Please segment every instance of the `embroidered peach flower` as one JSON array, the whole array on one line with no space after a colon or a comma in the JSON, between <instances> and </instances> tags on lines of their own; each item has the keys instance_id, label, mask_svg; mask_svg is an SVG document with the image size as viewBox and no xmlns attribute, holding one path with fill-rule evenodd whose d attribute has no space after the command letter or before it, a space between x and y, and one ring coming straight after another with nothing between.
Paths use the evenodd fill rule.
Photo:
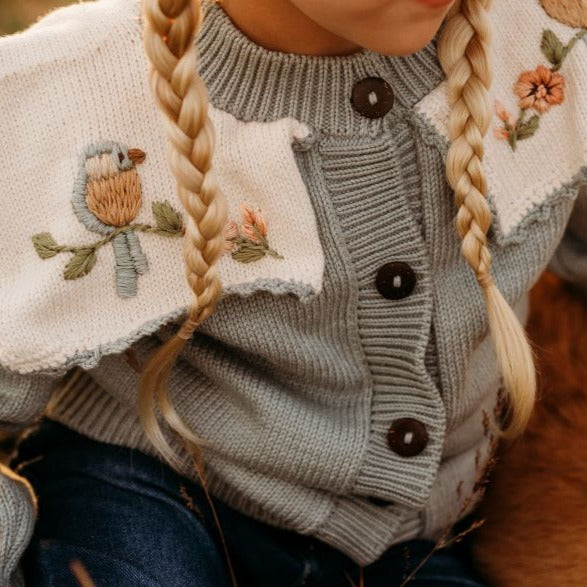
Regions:
<instances>
[{"instance_id":1,"label":"embroidered peach flower","mask_svg":"<svg viewBox=\"0 0 587 587\"><path fill-rule=\"evenodd\" d=\"M244 223L251 224L254 222L254 212L250 204L246 203L241 203L240 208Z\"/></svg>"},{"instance_id":2,"label":"embroidered peach flower","mask_svg":"<svg viewBox=\"0 0 587 587\"><path fill-rule=\"evenodd\" d=\"M510 137L510 131L503 127L495 127L493 133L496 138L504 140L508 140Z\"/></svg>"},{"instance_id":3,"label":"embroidered peach flower","mask_svg":"<svg viewBox=\"0 0 587 587\"><path fill-rule=\"evenodd\" d=\"M502 102L498 100L495 100L495 109L498 116L502 121L508 123L511 127L515 127L517 121L506 109Z\"/></svg>"},{"instance_id":4,"label":"embroidered peach flower","mask_svg":"<svg viewBox=\"0 0 587 587\"><path fill-rule=\"evenodd\" d=\"M542 116L553 106L563 104L565 97L565 79L559 72L568 56L581 39L587 38L587 29L579 30L565 45L552 30L547 29L543 31L540 48L550 64L550 68L540 64L533 70L525 71L519 75L517 82L513 86L513 90L519 99L519 114L517 119L513 117L499 100L495 100L495 109L498 117L503 123L501 127L494 128L493 135L499 140L507 140L512 150L516 151L519 142L533 137L539 130Z\"/></svg>"},{"instance_id":5,"label":"embroidered peach flower","mask_svg":"<svg viewBox=\"0 0 587 587\"><path fill-rule=\"evenodd\" d=\"M234 221L229 221L225 227L224 234L225 243L224 248L224 253L230 253L233 260L243 263L257 262L267 256L282 260L283 256L270 247L267 236L268 230L267 223L260 210L255 210L249 203L241 203L240 207L243 223L239 225Z\"/></svg>"},{"instance_id":6,"label":"embroidered peach flower","mask_svg":"<svg viewBox=\"0 0 587 587\"><path fill-rule=\"evenodd\" d=\"M231 220L227 224L224 231L224 237L225 241L224 246L224 253L229 253L234 249L235 245L234 239L238 236L238 226L235 221Z\"/></svg>"},{"instance_id":7,"label":"embroidered peach flower","mask_svg":"<svg viewBox=\"0 0 587 587\"><path fill-rule=\"evenodd\" d=\"M495 127L493 133L496 138L503 140L509 140L512 135L512 132L515 132L517 123L517 119L507 111L502 102L496 99L495 102L495 110L498 117L505 125L501 127Z\"/></svg>"},{"instance_id":8,"label":"embroidered peach flower","mask_svg":"<svg viewBox=\"0 0 587 587\"><path fill-rule=\"evenodd\" d=\"M240 207L244 222L242 226L242 234L246 237L253 241L258 242L262 240L262 237L267 237L267 224L260 211L254 211L250 205L243 203Z\"/></svg>"},{"instance_id":9,"label":"embroidered peach flower","mask_svg":"<svg viewBox=\"0 0 587 587\"><path fill-rule=\"evenodd\" d=\"M553 71L545 66L541 65L534 70L523 72L519 77L517 82L513 90L520 99L520 107L524 110L530 108L534 108L538 113L543 113L549 110L551 106L561 104L564 100L564 87L565 81L562 75Z\"/></svg>"}]
</instances>

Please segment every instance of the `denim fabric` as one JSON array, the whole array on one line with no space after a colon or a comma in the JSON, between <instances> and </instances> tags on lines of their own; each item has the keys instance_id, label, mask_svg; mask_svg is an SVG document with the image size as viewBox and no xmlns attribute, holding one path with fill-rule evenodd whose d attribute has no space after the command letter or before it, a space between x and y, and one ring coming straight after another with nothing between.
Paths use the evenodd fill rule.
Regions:
<instances>
[{"instance_id":1,"label":"denim fabric","mask_svg":"<svg viewBox=\"0 0 587 587\"><path fill-rule=\"evenodd\" d=\"M46 418L36 430L22 441L11 466L30 480L39 497L39 515L33 538L23 558L23 568L27 587L74 587L78 585L69 567L70 560L80 560L98 587L230 587L230 582L219 537L203 492L199 486L177 474L159 461L135 450L94 441ZM350 558L319 540L263 524L215 500L215 504L240 587L292 587L296 586L349 587L351 578L358 586L359 568ZM425 541L413 541L390 548L379 560L363 569L365 587L398 587L412 569L431 552L433 544ZM435 553L409 584L413 587L452 585L481 587L461 552L445 549Z\"/></svg>"}]
</instances>

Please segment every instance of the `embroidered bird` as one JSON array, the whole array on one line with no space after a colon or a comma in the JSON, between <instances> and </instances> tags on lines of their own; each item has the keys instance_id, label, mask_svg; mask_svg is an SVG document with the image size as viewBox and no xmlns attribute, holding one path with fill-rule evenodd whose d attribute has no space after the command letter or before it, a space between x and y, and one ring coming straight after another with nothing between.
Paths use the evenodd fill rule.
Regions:
<instances>
[{"instance_id":1,"label":"embroidered bird","mask_svg":"<svg viewBox=\"0 0 587 587\"><path fill-rule=\"evenodd\" d=\"M567 25L575 27L587 27L587 0L541 0L544 10L553 18Z\"/></svg>"},{"instance_id":2,"label":"embroidered bird","mask_svg":"<svg viewBox=\"0 0 587 587\"><path fill-rule=\"evenodd\" d=\"M146 154L141 149L129 149L116 142L104 141L87 146L81 159L79 172L74 188L73 205L76 216L85 227L92 231L105 236L112 234L117 229L130 225L139 212L142 203L141 184L139 175L136 167L145 160ZM116 262L116 283L117 293L122 297L136 296L138 275L148 272L148 261L142 250L138 236L134 230L118 232L111 240Z\"/></svg>"},{"instance_id":3,"label":"embroidered bird","mask_svg":"<svg viewBox=\"0 0 587 587\"><path fill-rule=\"evenodd\" d=\"M136 296L138 288L138 276L148 271L148 262L139 242L138 232L173 238L183 238L185 231L182 215L166 200L152 202L151 208L156 224L133 222L141 209L142 201L141 183L137 168L147 157L141 149L129 149L123 145L112 141L102 141L87 146L82 153L72 195L73 210L78 219L87 229L100 235L100 239L91 243L72 245L60 244L49 231L32 235L32 243L40 258L49 259L64 252L73 255L64 267L63 276L67 281L79 279L89 274L97 263L98 251L112 243L115 259L115 281L117 294L121 297L128 298Z\"/></svg>"}]
</instances>

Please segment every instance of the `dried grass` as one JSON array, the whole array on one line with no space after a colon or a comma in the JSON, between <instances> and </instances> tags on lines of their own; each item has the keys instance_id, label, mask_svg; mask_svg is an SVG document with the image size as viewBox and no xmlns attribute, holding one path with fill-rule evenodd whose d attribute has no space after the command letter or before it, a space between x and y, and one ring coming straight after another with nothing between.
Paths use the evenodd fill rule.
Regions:
<instances>
[{"instance_id":1,"label":"dried grass","mask_svg":"<svg viewBox=\"0 0 587 587\"><path fill-rule=\"evenodd\" d=\"M74 560L70 562L69 567L80 587L96 587L84 565L78 560Z\"/></svg>"}]
</instances>

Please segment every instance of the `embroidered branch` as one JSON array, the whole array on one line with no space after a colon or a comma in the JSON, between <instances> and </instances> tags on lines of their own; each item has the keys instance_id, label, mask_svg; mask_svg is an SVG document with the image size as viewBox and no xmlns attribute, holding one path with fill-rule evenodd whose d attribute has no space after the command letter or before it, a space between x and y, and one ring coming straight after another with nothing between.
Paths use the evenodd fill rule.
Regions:
<instances>
[{"instance_id":1,"label":"embroidered branch","mask_svg":"<svg viewBox=\"0 0 587 587\"><path fill-rule=\"evenodd\" d=\"M512 150L516 150L518 141L530 138L538 131L541 117L553 107L564 103L565 79L558 71L578 41L587 34L587 29L581 29L565 46L552 30L544 30L540 49L551 64L550 68L540 64L536 69L523 72L519 77L514 87L514 92L519 98L519 114L517 118L511 115L499 100L495 100L495 108L498 118L503 122L502 126L495 127L494 136L499 139L507 140ZM529 115L532 110L536 113Z\"/></svg>"},{"instance_id":2,"label":"embroidered branch","mask_svg":"<svg viewBox=\"0 0 587 587\"><path fill-rule=\"evenodd\" d=\"M66 280L78 279L88 274L93 268L97 260L97 251L114 240L118 235L139 232L150 233L168 237L182 237L184 233L183 223L179 214L169 203L165 202L154 202L152 207L156 222L155 226L147 224L130 224L116 229L104 238L91 244L79 246L70 246L58 244L51 233L45 232L34 235L32 241L36 251L40 258L47 259L62 253L74 253L72 257L65 267L63 274Z\"/></svg>"},{"instance_id":3,"label":"embroidered branch","mask_svg":"<svg viewBox=\"0 0 587 587\"><path fill-rule=\"evenodd\" d=\"M81 246L60 245L48 231L36 234L31 238L36 251L43 260L61 253L72 253L72 257L66 265L63 274L65 280L75 280L89 274L97 262L97 252L111 242L115 258L115 283L118 296L125 298L136 296L138 289L138 276L146 273L149 266L137 233L143 232L170 237L180 237L184 235L184 227L181 215L166 201L157 201L152 204L152 211L156 225L133 223L142 205L142 189L137 167L145 161L146 155L141 149L129 149L124 145L111 141L100 141L86 147L80 159L78 175L75 182L72 197L73 210L78 219L89 231L99 234L102 238L95 242Z\"/></svg>"}]
</instances>

